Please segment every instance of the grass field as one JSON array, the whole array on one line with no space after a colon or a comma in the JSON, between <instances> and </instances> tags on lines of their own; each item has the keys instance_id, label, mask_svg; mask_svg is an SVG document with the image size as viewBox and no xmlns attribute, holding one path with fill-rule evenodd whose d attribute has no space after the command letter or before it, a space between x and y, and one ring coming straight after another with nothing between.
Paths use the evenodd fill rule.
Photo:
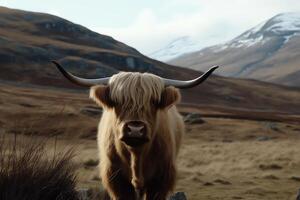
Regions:
<instances>
[{"instance_id":1,"label":"grass field","mask_svg":"<svg viewBox=\"0 0 300 200\"><path fill-rule=\"evenodd\" d=\"M214 199L226 200L230 199L269 200L294 200L300 185L300 126L299 115L285 115L281 113L241 111L242 110L184 105L179 107L182 112L196 112L202 114L204 123L187 125L183 144L178 159L178 173L176 191L184 191L189 200ZM97 170L97 162L96 129L101 113L87 97L86 93L79 94L71 92L25 88L10 87L12 88L1 88L0 109L0 134L5 134L5 139L13 139L16 133L18 140L34 140L38 138L50 138L47 143L49 155L53 153L70 147L75 148L77 156L75 161L78 165L78 188L101 187L100 181ZM42 91L46 95L41 95Z\"/></svg>"}]
</instances>

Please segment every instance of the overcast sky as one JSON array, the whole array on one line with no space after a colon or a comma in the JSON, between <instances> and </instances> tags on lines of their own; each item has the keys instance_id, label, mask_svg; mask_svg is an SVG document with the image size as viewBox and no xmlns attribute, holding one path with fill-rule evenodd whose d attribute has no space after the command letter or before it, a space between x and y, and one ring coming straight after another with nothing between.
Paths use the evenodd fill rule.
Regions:
<instances>
[{"instance_id":1,"label":"overcast sky","mask_svg":"<svg viewBox=\"0 0 300 200\"><path fill-rule=\"evenodd\" d=\"M229 40L248 29L273 16L279 13L286 12L300 12L300 0L146 0L71 0L0 0L0 5L12 8L16 8L33 11L44 12L60 16L69 20L87 27L102 34L109 35L137 49L143 53L148 54L163 47L171 41L179 37L186 36L191 36L193 40L199 41L204 46L212 45Z\"/></svg>"}]
</instances>

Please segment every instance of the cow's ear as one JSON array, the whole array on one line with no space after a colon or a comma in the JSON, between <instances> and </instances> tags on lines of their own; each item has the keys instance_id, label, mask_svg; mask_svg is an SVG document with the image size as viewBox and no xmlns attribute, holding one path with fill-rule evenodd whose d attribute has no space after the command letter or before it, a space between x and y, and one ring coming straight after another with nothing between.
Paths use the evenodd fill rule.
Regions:
<instances>
[{"instance_id":1,"label":"cow's ear","mask_svg":"<svg viewBox=\"0 0 300 200\"><path fill-rule=\"evenodd\" d=\"M160 100L159 107L162 109L167 108L167 109L174 105L180 101L181 97L180 93L178 89L172 86L168 86L170 87L166 87L162 93L161 98L161 102Z\"/></svg>"},{"instance_id":2,"label":"cow's ear","mask_svg":"<svg viewBox=\"0 0 300 200\"><path fill-rule=\"evenodd\" d=\"M108 86L102 85L95 85L97 86L92 86L90 90L90 98L94 100L96 103L102 107L112 108L114 105L113 101L110 98L110 91Z\"/></svg>"}]
</instances>

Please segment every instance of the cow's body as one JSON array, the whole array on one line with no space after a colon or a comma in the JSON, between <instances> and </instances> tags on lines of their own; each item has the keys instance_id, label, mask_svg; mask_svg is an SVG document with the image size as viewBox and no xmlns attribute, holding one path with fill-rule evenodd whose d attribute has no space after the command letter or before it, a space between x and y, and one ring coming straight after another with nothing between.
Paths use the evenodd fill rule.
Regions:
<instances>
[{"instance_id":1,"label":"cow's body","mask_svg":"<svg viewBox=\"0 0 300 200\"><path fill-rule=\"evenodd\" d=\"M123 143L120 139L118 129L119 113L116 108L109 108L104 105L104 111L98 129L98 142L100 157L100 174L104 186L107 190L112 199L120 199L133 200L137 198L135 193L139 193L140 197L144 196L147 200L152 200L156 199L161 200L165 199L174 186L176 177L176 167L175 163L184 130L184 123L174 104L179 99L175 99L168 106L155 111L155 116L150 119L156 122L150 122L152 124L151 137L150 141L141 146L132 148ZM158 102L162 98L161 94L165 91L163 84L158 77L150 75L153 80L151 82L156 81L156 84L146 86L151 88L137 89L143 84L140 80L134 83L128 79L114 80L118 83L108 85L111 91L119 87L123 89L116 92L119 97L113 97L112 93L109 98L116 99L122 99L127 98L130 94L125 85L130 85L130 87L135 89L133 98L136 103L129 98L123 102L124 108L130 110L122 110L121 112L147 112L148 104L152 98L157 98ZM150 120L142 117L144 113L140 113L137 117L143 120ZM133 108L142 102L145 104L139 108ZM95 99L94 93L92 88L91 96ZM141 76L141 74L135 74L135 76ZM150 93L157 93L156 96ZM177 95L178 91L174 88ZM146 92L151 94L144 94Z\"/></svg>"},{"instance_id":2,"label":"cow's body","mask_svg":"<svg viewBox=\"0 0 300 200\"><path fill-rule=\"evenodd\" d=\"M164 199L168 192L173 189L176 176L176 167L175 165L176 155L179 149L183 131L183 125L182 120L175 107L170 109L166 116L161 116L161 124L158 125L159 129L157 130L156 137L153 139L152 144L146 144L142 152L137 152L136 155L133 154L113 136L114 134L110 131L111 119L111 113L107 112L104 112L99 126L98 139L98 144L100 152L100 174L104 187L108 189L109 194L114 197L118 197L121 199L132 199L127 197L135 195L134 185L135 186L143 191L152 191L158 194L157 199ZM150 197L146 199L155 199Z\"/></svg>"}]
</instances>

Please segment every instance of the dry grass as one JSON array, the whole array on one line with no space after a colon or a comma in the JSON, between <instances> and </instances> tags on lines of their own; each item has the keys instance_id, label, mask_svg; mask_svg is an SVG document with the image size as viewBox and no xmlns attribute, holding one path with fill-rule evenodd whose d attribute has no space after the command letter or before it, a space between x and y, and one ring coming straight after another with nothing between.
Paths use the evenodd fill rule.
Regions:
<instances>
[{"instance_id":1,"label":"dry grass","mask_svg":"<svg viewBox=\"0 0 300 200\"><path fill-rule=\"evenodd\" d=\"M300 151L299 146L300 130L299 115L284 113L277 113L270 110L255 111L237 108L211 106L184 106L179 109L185 112L198 112L203 114L205 123L187 126L187 131L178 160L178 174L176 191L185 191L189 200L214 199L228 200L233 199L266 200L270 199L287 200L295 199L296 192L300 186ZM96 129L99 119L98 115L91 114L83 109L96 109L91 101L87 98L87 94L80 94L71 92L15 87L1 87L0 92L0 134L4 134L13 141L14 133L18 133L18 138L25 140L29 138L42 138L49 135L56 135L57 143L49 140L46 144L47 155L51 155L57 148L68 146L76 147L77 156L74 160L78 166L78 181L77 188L96 188L97 191L101 190L100 180L96 163L98 153L95 139L96 135ZM93 161L91 165L89 160Z\"/></svg>"},{"instance_id":2,"label":"dry grass","mask_svg":"<svg viewBox=\"0 0 300 200\"><path fill-rule=\"evenodd\" d=\"M75 189L76 183L76 174L75 176L76 168L72 161L74 154L72 150L69 150L63 153L56 153L50 157L45 147L45 142L37 138L31 138L31 141L24 142L18 141L16 135L12 141L6 140L3 134L0 139L0 200L24 200L28 199L33 200L75 200L79 198Z\"/></svg>"},{"instance_id":3,"label":"dry grass","mask_svg":"<svg viewBox=\"0 0 300 200\"><path fill-rule=\"evenodd\" d=\"M299 144L300 138L299 131L300 125L274 122L268 122L252 121L232 119L215 119L205 118L206 123L199 125L189 125L187 133L185 136L178 160L178 174L176 191L185 191L189 200L214 199L220 199L224 200L235 199L264 200L272 199L289 200L295 199L295 196L300 185L300 153ZM78 170L78 188L96 188L96 190L101 190L101 181L98 175L97 165L86 167L85 164L88 160L97 161L97 150L96 141L83 139L74 139L60 138L57 143L57 147L63 147L69 145L76 147L78 154L76 161L81 166ZM53 142L47 145L47 149L50 153L54 151L54 147ZM268 138L265 140L259 140L263 136ZM19 136L27 138L29 136Z\"/></svg>"},{"instance_id":4,"label":"dry grass","mask_svg":"<svg viewBox=\"0 0 300 200\"><path fill-rule=\"evenodd\" d=\"M285 123L252 121L232 119L217 119L205 118L206 123L199 125L189 125L184 140L178 160L178 167L179 171L176 191L185 191L189 200L210 199L247 199L252 200L284 199L288 200L295 199L296 192L300 186L299 178L300 174L299 124L289 124ZM78 170L78 188L97 188L93 190L101 190L101 185L96 164L97 158L97 150L96 141L77 138L73 139L64 137L59 137L56 148L53 141L47 143L47 151L49 155L57 148L65 147L67 145L75 147L78 155L75 161L81 166ZM94 163L86 167L85 163L89 163L90 159ZM30 137L18 135L22 139ZM266 140L260 140L261 137L266 137ZM8 134L9 137L13 138L13 134ZM34 138L40 138L39 135Z\"/></svg>"}]
</instances>

